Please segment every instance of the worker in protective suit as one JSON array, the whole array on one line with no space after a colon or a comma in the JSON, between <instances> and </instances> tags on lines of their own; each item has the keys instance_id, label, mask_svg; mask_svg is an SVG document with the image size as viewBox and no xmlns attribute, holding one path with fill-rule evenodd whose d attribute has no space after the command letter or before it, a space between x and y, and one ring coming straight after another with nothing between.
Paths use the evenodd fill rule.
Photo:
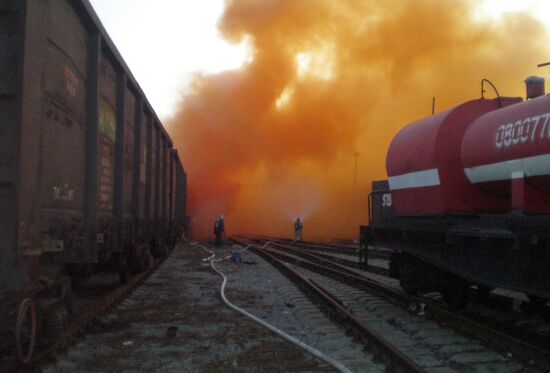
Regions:
<instances>
[{"instance_id":1,"label":"worker in protective suit","mask_svg":"<svg viewBox=\"0 0 550 373\"><path fill-rule=\"evenodd\" d=\"M303 226L301 221L299 217L298 217L295 222L294 225L295 236L295 240L303 240L302 234Z\"/></svg>"},{"instance_id":2,"label":"worker in protective suit","mask_svg":"<svg viewBox=\"0 0 550 373\"><path fill-rule=\"evenodd\" d=\"M225 235L224 222L224 215L222 214L216 221L214 229L214 232L216 240L216 245L220 246L223 242L223 236Z\"/></svg>"},{"instance_id":3,"label":"worker in protective suit","mask_svg":"<svg viewBox=\"0 0 550 373\"><path fill-rule=\"evenodd\" d=\"M215 237L215 241L216 245L219 245L220 240L219 239L219 219L216 219L214 225L214 227L213 232Z\"/></svg>"}]
</instances>

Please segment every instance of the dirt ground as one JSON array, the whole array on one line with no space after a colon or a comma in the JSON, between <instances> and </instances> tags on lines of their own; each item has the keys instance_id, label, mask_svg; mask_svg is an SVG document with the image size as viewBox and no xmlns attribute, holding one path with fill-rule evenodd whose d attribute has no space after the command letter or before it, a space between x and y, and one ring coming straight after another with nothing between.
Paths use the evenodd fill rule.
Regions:
<instances>
[{"instance_id":1,"label":"dirt ground","mask_svg":"<svg viewBox=\"0 0 550 373\"><path fill-rule=\"evenodd\" d=\"M59 356L58 360L43 368L44 372L252 372L316 372L333 370L304 352L225 306L219 297L220 277L210 269L209 264L200 261L207 255L196 247L181 244L155 273L110 313L104 316L75 344ZM269 314L269 307L262 304L262 294L251 291L234 292L229 297L240 305L247 307L259 307ZM219 251L227 251L227 246Z\"/></svg>"}]
</instances>

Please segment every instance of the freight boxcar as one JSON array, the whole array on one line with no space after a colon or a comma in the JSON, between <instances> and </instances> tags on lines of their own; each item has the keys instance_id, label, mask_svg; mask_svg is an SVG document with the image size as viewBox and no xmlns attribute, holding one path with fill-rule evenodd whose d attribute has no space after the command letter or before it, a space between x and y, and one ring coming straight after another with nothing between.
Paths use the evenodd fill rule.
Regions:
<instances>
[{"instance_id":1,"label":"freight boxcar","mask_svg":"<svg viewBox=\"0 0 550 373\"><path fill-rule=\"evenodd\" d=\"M0 0L0 300L3 323L12 328L17 319L18 357L25 362L32 354L34 338L22 342L22 329L36 330L36 313L41 312L40 320L66 318L66 307L70 290L70 274L111 262L117 262L122 282L130 273L146 269L152 256L160 256L174 243L174 231L186 229L176 213L185 215L185 178L181 177L182 165L172 149L172 141L87 0ZM170 195L174 195L174 209L169 209ZM170 183L171 171L175 182Z\"/></svg>"},{"instance_id":2,"label":"freight boxcar","mask_svg":"<svg viewBox=\"0 0 550 373\"><path fill-rule=\"evenodd\" d=\"M187 176L177 154L177 150L173 150L172 157L174 161L174 172L175 184L173 218L173 224L175 237L184 237L190 240L190 228L188 224L187 209L187 202L186 198L187 194Z\"/></svg>"},{"instance_id":3,"label":"freight boxcar","mask_svg":"<svg viewBox=\"0 0 550 373\"><path fill-rule=\"evenodd\" d=\"M542 96L528 95L527 102L517 98L479 99L473 100L427 118L415 122L402 129L391 143L387 157L388 183L380 188L375 188L371 196L369 226L361 227L362 245L377 245L393 248L391 271L398 274L402 288L409 293L440 291L450 307L459 308L465 305L472 285L485 292L496 287L509 289L524 293L534 303L540 305L550 300L550 231L550 162L550 96L544 94L542 88ZM527 83L541 80L530 78Z\"/></svg>"}]
</instances>

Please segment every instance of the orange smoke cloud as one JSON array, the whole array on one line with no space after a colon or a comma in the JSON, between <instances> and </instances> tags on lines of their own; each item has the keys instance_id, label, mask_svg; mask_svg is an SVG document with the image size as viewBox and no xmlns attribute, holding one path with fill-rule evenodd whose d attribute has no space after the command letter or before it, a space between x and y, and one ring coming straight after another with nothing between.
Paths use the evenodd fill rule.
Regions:
<instances>
[{"instance_id":1,"label":"orange smoke cloud","mask_svg":"<svg viewBox=\"0 0 550 373\"><path fill-rule=\"evenodd\" d=\"M397 131L410 121L430 114L432 96L437 97L438 110L478 96L481 78L493 79L503 95L523 95L522 79L535 72L536 63L546 60L547 35L542 25L526 14L505 15L500 22L475 20L475 1L398 0L381 2L373 0L234 0L228 2L219 26L222 33L229 41L239 42L247 38L252 48L251 60L239 70L198 76L183 98L176 114L168 126L188 172L190 209L195 234L202 238L208 235L217 216L224 212L228 234L251 233L291 236L294 218L303 217L305 238L336 237L356 237L359 225L367 222L367 197L372 179L385 178L385 156L390 141Z\"/></svg>"}]
</instances>

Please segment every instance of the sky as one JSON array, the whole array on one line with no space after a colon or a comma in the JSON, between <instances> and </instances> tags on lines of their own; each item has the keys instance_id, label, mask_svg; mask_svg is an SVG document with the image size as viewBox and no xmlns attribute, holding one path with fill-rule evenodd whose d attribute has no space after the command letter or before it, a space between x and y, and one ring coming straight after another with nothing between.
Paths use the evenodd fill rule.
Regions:
<instances>
[{"instance_id":1,"label":"sky","mask_svg":"<svg viewBox=\"0 0 550 373\"><path fill-rule=\"evenodd\" d=\"M548 70L535 67L538 63L550 61L549 34L544 16L550 13L548 2L539 1L473 0L295 0L168 1L122 0L91 0L106 28L170 134L187 173L189 209L196 237L205 238L212 233L212 225L217 216L225 214L228 234L250 233L280 236L292 234L292 223L298 216L303 219L305 239L329 237L355 238L360 225L368 222L368 197L372 181L386 178L385 161L388 146L397 132L407 124L431 114L432 97L436 97L436 112L480 96L480 80L485 77L495 83L502 95L524 96L524 79L530 75L548 76Z\"/></svg>"},{"instance_id":2,"label":"sky","mask_svg":"<svg viewBox=\"0 0 550 373\"><path fill-rule=\"evenodd\" d=\"M167 118L173 113L179 99L196 72L212 73L239 67L247 58L245 44L231 44L221 38L217 29L217 23L223 11L224 0L202 0L198 1L178 0L157 0L153 2L149 0L91 0L93 7L160 118Z\"/></svg>"},{"instance_id":3,"label":"sky","mask_svg":"<svg viewBox=\"0 0 550 373\"><path fill-rule=\"evenodd\" d=\"M239 43L230 43L221 36L217 26L224 9L225 0L157 0L153 2L149 0L90 0L93 6L114 42L161 119L170 117L176 109L177 103L197 72L213 73L236 68L243 64L250 58L246 41ZM479 4L479 18L501 17L503 13L517 11L530 10L544 22L550 13L550 2L546 0L485 0Z\"/></svg>"}]
</instances>

